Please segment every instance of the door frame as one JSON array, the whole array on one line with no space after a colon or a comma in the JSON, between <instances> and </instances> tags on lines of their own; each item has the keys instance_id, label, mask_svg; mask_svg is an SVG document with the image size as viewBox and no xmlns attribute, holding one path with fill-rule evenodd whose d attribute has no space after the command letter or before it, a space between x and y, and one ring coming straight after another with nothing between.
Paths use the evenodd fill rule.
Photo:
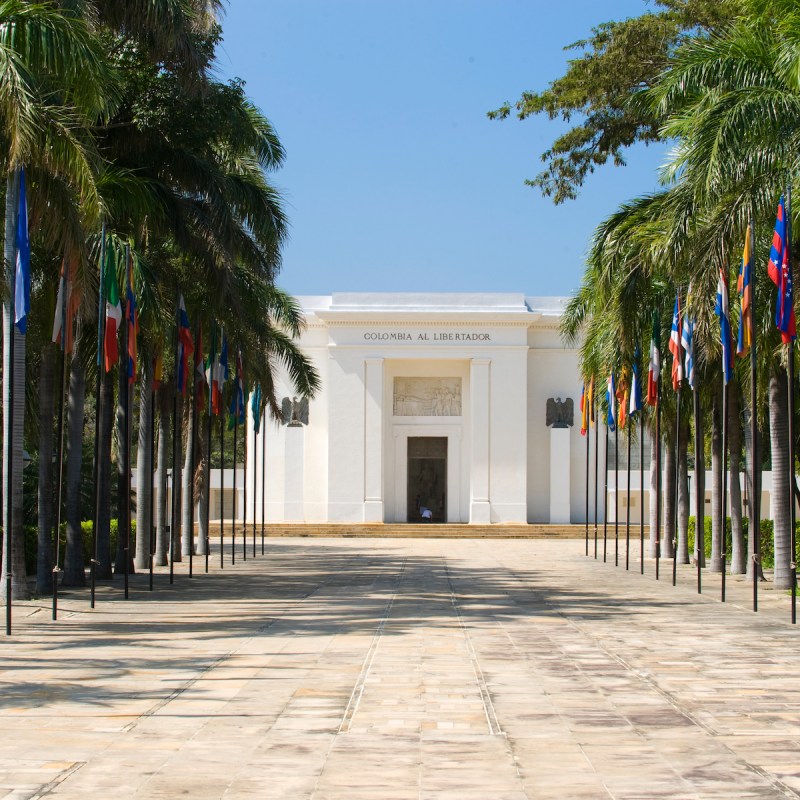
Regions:
<instances>
[{"instance_id":1,"label":"door frame","mask_svg":"<svg viewBox=\"0 0 800 800\"><path fill-rule=\"evenodd\" d=\"M408 438L421 437L439 437L447 439L446 523L461 523L461 504L462 440L462 429L460 424L432 424L430 425L394 425L393 437L394 449L394 522L406 523L407 516L408 454Z\"/></svg>"}]
</instances>

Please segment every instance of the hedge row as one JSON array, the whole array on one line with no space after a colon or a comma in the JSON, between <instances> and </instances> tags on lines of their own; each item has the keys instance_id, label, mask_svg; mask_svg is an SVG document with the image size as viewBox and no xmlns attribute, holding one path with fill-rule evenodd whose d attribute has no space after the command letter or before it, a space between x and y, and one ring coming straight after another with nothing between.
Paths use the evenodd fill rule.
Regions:
<instances>
[{"instance_id":1,"label":"hedge row","mask_svg":"<svg viewBox=\"0 0 800 800\"><path fill-rule=\"evenodd\" d=\"M36 526L24 525L26 571L28 575L35 575L37 558L38 542L38 530ZM90 560L93 554L92 545L92 521L82 521L81 527L84 563L86 567L90 566ZM118 520L113 518L110 522L110 534L111 542L110 551L113 562L116 553L118 529ZM66 541L66 523L62 523L61 527L60 546L61 562L63 565L63 559ZM132 518L131 525L132 546L134 540L136 528L136 520ZM0 543L0 553L2 553L2 547Z\"/></svg>"}]
</instances>

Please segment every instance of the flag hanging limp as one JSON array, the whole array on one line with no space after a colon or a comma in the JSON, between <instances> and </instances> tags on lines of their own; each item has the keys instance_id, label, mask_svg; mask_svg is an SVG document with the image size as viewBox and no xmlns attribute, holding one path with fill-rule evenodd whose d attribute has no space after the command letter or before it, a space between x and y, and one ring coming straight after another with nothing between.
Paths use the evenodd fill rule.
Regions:
<instances>
[{"instance_id":1,"label":"flag hanging limp","mask_svg":"<svg viewBox=\"0 0 800 800\"><path fill-rule=\"evenodd\" d=\"M728 286L727 277L724 270L720 268L715 309L715 313L720 319L720 341L722 349L722 360L724 383L728 383L732 375L733 361L732 340L730 324Z\"/></svg>"},{"instance_id":2,"label":"flag hanging limp","mask_svg":"<svg viewBox=\"0 0 800 800\"><path fill-rule=\"evenodd\" d=\"M673 357L671 374L673 390L677 391L679 389L683 379L683 366L681 342L681 317L680 296L677 292L675 300L670 339L668 347Z\"/></svg>"},{"instance_id":3,"label":"flag hanging limp","mask_svg":"<svg viewBox=\"0 0 800 800\"><path fill-rule=\"evenodd\" d=\"M687 302L684 315L681 339L681 344L685 354L685 372L687 381L691 389L695 388L694 340L695 321L692 313L691 300L691 293L687 297Z\"/></svg>"},{"instance_id":4,"label":"flag hanging limp","mask_svg":"<svg viewBox=\"0 0 800 800\"><path fill-rule=\"evenodd\" d=\"M648 377L647 397L646 397L648 405L655 406L658 402L658 385L660 374L661 363L660 358L660 324L657 310L653 315L653 325L651 338Z\"/></svg>"},{"instance_id":5,"label":"flag hanging limp","mask_svg":"<svg viewBox=\"0 0 800 800\"><path fill-rule=\"evenodd\" d=\"M607 395L607 426L609 430L613 432L616 428L616 417L617 413L616 408L616 392L614 374L610 372L608 380Z\"/></svg>"},{"instance_id":6,"label":"flag hanging limp","mask_svg":"<svg viewBox=\"0 0 800 800\"><path fill-rule=\"evenodd\" d=\"M787 343L793 341L796 337L796 323L793 302L793 284L790 263L790 244L788 240L788 229L784 198L782 195L779 202L768 268L769 276L778 289L776 301L775 324L781 334L782 342Z\"/></svg>"},{"instance_id":7,"label":"flag hanging limp","mask_svg":"<svg viewBox=\"0 0 800 800\"><path fill-rule=\"evenodd\" d=\"M736 353L741 357L748 353L753 340L752 277L752 253L751 230L749 225L746 232L743 255L737 280L737 288L740 299L740 309Z\"/></svg>"},{"instance_id":8,"label":"flag hanging limp","mask_svg":"<svg viewBox=\"0 0 800 800\"><path fill-rule=\"evenodd\" d=\"M16 240L15 295L15 323L20 333L26 334L27 318L30 308L30 243L29 239L27 205L25 171L20 169Z\"/></svg>"},{"instance_id":9,"label":"flag hanging limp","mask_svg":"<svg viewBox=\"0 0 800 800\"><path fill-rule=\"evenodd\" d=\"M117 341L118 331L122 316L117 277L115 253L113 247L107 247L106 263L104 269L104 292L106 299L106 318L104 338L105 371L109 372L118 361L119 355Z\"/></svg>"}]
</instances>

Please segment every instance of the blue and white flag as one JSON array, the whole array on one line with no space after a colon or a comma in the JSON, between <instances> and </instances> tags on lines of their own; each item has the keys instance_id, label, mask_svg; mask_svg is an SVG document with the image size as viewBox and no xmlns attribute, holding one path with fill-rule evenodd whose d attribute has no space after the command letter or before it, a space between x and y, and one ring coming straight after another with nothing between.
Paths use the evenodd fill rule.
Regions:
<instances>
[{"instance_id":1,"label":"blue and white flag","mask_svg":"<svg viewBox=\"0 0 800 800\"><path fill-rule=\"evenodd\" d=\"M686 378L690 388L695 389L695 379L694 360L693 341L695 322L691 309L689 298L687 296L687 309L683 321L683 325L681 339L681 344L685 354L685 366Z\"/></svg>"},{"instance_id":2,"label":"blue and white flag","mask_svg":"<svg viewBox=\"0 0 800 800\"><path fill-rule=\"evenodd\" d=\"M729 309L728 280L725 272L720 268L715 309L715 313L720 319L720 339L722 350L722 360L724 383L728 384L732 376L733 360L732 337L731 333Z\"/></svg>"},{"instance_id":3,"label":"blue and white flag","mask_svg":"<svg viewBox=\"0 0 800 800\"><path fill-rule=\"evenodd\" d=\"M19 182L18 215L16 237L15 243L17 252L15 275L15 322L21 334L26 334L27 317L30 309L30 243L29 239L25 173L21 168Z\"/></svg>"},{"instance_id":4,"label":"blue and white flag","mask_svg":"<svg viewBox=\"0 0 800 800\"><path fill-rule=\"evenodd\" d=\"M643 409L641 385L639 374L639 367L640 353L638 345L635 350L632 365L632 380L630 394L629 415L633 416Z\"/></svg>"},{"instance_id":5,"label":"blue and white flag","mask_svg":"<svg viewBox=\"0 0 800 800\"><path fill-rule=\"evenodd\" d=\"M616 392L614 375L611 373L608 378L607 399L608 410L607 419L607 426L610 431L614 431L616 427L617 412L616 409Z\"/></svg>"}]
</instances>

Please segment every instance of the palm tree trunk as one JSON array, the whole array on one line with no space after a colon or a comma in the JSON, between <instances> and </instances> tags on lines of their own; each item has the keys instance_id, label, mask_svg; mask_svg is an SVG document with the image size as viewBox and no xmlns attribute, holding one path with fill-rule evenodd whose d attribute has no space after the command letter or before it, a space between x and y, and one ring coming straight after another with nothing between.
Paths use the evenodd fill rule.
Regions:
<instances>
[{"instance_id":1,"label":"palm tree trunk","mask_svg":"<svg viewBox=\"0 0 800 800\"><path fill-rule=\"evenodd\" d=\"M709 568L711 572L721 572L723 568L722 557L722 520L720 510L722 491L722 449L721 400L721 392L720 387L715 387L712 412L712 435L711 439L712 453L712 532L711 555Z\"/></svg>"},{"instance_id":2,"label":"palm tree trunk","mask_svg":"<svg viewBox=\"0 0 800 800\"><path fill-rule=\"evenodd\" d=\"M661 556L668 559L673 557L673 541L676 529L675 477L675 470L676 444L674 434L674 424L668 422L663 426L664 436L664 461L663 465L664 475L663 479L664 499L662 547Z\"/></svg>"},{"instance_id":3,"label":"palm tree trunk","mask_svg":"<svg viewBox=\"0 0 800 800\"><path fill-rule=\"evenodd\" d=\"M114 411L114 391L113 372L103 373L100 384L102 413L98 429L99 443L98 485L99 503L99 511L97 527L97 552L96 579L101 580L110 580L113 576L111 549L111 485L112 463L112 446ZM104 370L102 364L98 369Z\"/></svg>"},{"instance_id":4,"label":"palm tree trunk","mask_svg":"<svg viewBox=\"0 0 800 800\"><path fill-rule=\"evenodd\" d=\"M658 479L656 467L656 456L659 445L655 432L655 425L651 424L649 428L651 457L650 462L650 492L649 515L649 556L654 559L657 554L656 532L657 524L657 509Z\"/></svg>"},{"instance_id":5,"label":"palm tree trunk","mask_svg":"<svg viewBox=\"0 0 800 800\"><path fill-rule=\"evenodd\" d=\"M198 496L198 520L199 524L196 551L198 555L205 555L208 535L208 517L206 511L206 499L209 486L208 454L205 449L208 419L206 414L198 414L198 434L197 438L198 450L198 485L199 489Z\"/></svg>"},{"instance_id":6,"label":"palm tree trunk","mask_svg":"<svg viewBox=\"0 0 800 800\"><path fill-rule=\"evenodd\" d=\"M790 496L788 484L789 463L787 377L784 369L776 368L769 380L769 413L773 484L771 498L772 515L774 522L774 588L783 589L791 588L791 577Z\"/></svg>"},{"instance_id":7,"label":"palm tree trunk","mask_svg":"<svg viewBox=\"0 0 800 800\"><path fill-rule=\"evenodd\" d=\"M53 463L54 392L56 357L57 351L52 343L48 342L42 347L38 388L39 394L39 434L38 519L36 592L40 596L52 591L52 549L54 485L53 476Z\"/></svg>"},{"instance_id":8,"label":"palm tree trunk","mask_svg":"<svg viewBox=\"0 0 800 800\"><path fill-rule=\"evenodd\" d=\"M7 292L3 304L3 476L8 475L8 450L6 443L11 441L13 487L11 499L3 490L3 526L8 517L9 500L12 513L12 524L11 528L12 550L11 568L12 580L11 594L13 599L26 599L30 597L26 576L22 506L23 502L22 486L23 468L23 435L25 400L25 338L14 325L13 299ZM4 253L9 286L11 282L10 270L15 269L16 257L15 239L16 235L18 188L17 171L10 171L7 178ZM4 547L2 567L2 597L6 602L6 580L9 569L8 556ZM13 392L13 432L9 415L11 408L9 401ZM12 335L14 340L13 370L11 366L11 347ZM13 389L10 379L13 372Z\"/></svg>"},{"instance_id":9,"label":"palm tree trunk","mask_svg":"<svg viewBox=\"0 0 800 800\"><path fill-rule=\"evenodd\" d=\"M154 563L158 566L167 565L168 533L167 478L169 454L171 407L172 392L174 388L167 381L162 383L157 393L159 408L158 445L156 483L156 541Z\"/></svg>"},{"instance_id":10,"label":"palm tree trunk","mask_svg":"<svg viewBox=\"0 0 800 800\"><path fill-rule=\"evenodd\" d=\"M135 564L136 569L149 569L150 549L150 516L152 504L152 475L150 470L151 458L153 420L150 400L152 387L152 370L147 362L143 367L139 386L140 392L136 482L137 488Z\"/></svg>"},{"instance_id":11,"label":"palm tree trunk","mask_svg":"<svg viewBox=\"0 0 800 800\"><path fill-rule=\"evenodd\" d=\"M732 543L731 550L731 574L744 574L746 570L746 555L742 521L742 503L740 473L742 431L741 412L741 391L738 382L734 379L729 389L728 435L729 453L729 482Z\"/></svg>"},{"instance_id":12,"label":"palm tree trunk","mask_svg":"<svg viewBox=\"0 0 800 800\"><path fill-rule=\"evenodd\" d=\"M189 412L186 429L186 441L182 483L182 528L181 551L183 555L189 555L193 546L192 512L193 486L195 477L192 473L192 467L193 447L196 454L196 434L193 415ZM192 401L190 392L190 408Z\"/></svg>"},{"instance_id":13,"label":"palm tree trunk","mask_svg":"<svg viewBox=\"0 0 800 800\"><path fill-rule=\"evenodd\" d=\"M753 480L753 441L750 424L751 411L746 402L744 408L744 417L745 421L744 430L745 456L746 463L745 480L748 496L752 503L752 498L761 491L761 467L760 458L755 471L755 486ZM755 562L753 558L755 542L754 531L756 526L750 518L748 532L748 550L747 575L752 579L752 572ZM760 431L756 431L757 443L760 450L762 437ZM758 578L763 579L763 568L758 563ZM748 511L749 516L752 512L752 505Z\"/></svg>"},{"instance_id":14,"label":"palm tree trunk","mask_svg":"<svg viewBox=\"0 0 800 800\"><path fill-rule=\"evenodd\" d=\"M688 464L688 450L690 430L687 410L682 416L679 434L680 440L678 471L678 537L677 564L690 564L688 545L689 497Z\"/></svg>"},{"instance_id":15,"label":"palm tree trunk","mask_svg":"<svg viewBox=\"0 0 800 800\"><path fill-rule=\"evenodd\" d=\"M66 495L65 507L66 527L66 541L62 579L63 586L84 586L86 582L81 525L81 499L80 494L85 405L85 373L81 359L77 355L83 325L79 318L75 347L77 356L71 359L67 415Z\"/></svg>"}]
</instances>

